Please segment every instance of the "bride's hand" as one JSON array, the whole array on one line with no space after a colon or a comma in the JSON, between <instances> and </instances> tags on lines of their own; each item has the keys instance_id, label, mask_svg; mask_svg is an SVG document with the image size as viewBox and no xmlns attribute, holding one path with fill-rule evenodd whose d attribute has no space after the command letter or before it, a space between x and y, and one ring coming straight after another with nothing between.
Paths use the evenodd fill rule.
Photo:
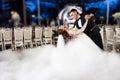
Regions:
<instances>
[{"instance_id":1,"label":"bride's hand","mask_svg":"<svg viewBox=\"0 0 120 80\"><path fill-rule=\"evenodd\" d=\"M91 15L85 15L85 20L89 20L91 17Z\"/></svg>"}]
</instances>

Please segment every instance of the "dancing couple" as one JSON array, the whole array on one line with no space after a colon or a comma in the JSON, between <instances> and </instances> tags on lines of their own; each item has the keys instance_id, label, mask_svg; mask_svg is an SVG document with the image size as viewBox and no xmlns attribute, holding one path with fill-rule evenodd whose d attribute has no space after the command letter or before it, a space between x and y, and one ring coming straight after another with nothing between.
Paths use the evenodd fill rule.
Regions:
<instances>
[{"instance_id":1,"label":"dancing couple","mask_svg":"<svg viewBox=\"0 0 120 80\"><path fill-rule=\"evenodd\" d=\"M86 36L87 34L88 38L87 39L91 38L89 39L93 40L91 42L93 41L99 48L103 49L102 39L99 31L100 31L99 27L94 23L92 18L92 14L88 14L84 16L85 15L80 15L76 9L70 9L72 10L68 13L70 17L76 20L74 23L74 26L73 27L69 29L69 28L64 26L60 26L59 29L58 33L64 35L62 36L66 39L64 40L67 41L72 38L76 38L81 36L82 35Z\"/></svg>"}]
</instances>

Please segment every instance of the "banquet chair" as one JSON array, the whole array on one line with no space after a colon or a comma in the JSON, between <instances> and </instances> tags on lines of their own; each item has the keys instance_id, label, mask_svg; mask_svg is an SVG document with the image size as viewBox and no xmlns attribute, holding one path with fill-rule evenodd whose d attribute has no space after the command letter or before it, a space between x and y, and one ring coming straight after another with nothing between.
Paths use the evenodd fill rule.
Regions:
<instances>
[{"instance_id":1,"label":"banquet chair","mask_svg":"<svg viewBox=\"0 0 120 80\"><path fill-rule=\"evenodd\" d=\"M4 30L0 29L0 42L1 50L3 50L3 31Z\"/></svg>"},{"instance_id":2,"label":"banquet chair","mask_svg":"<svg viewBox=\"0 0 120 80\"><path fill-rule=\"evenodd\" d=\"M14 48L16 51L17 47L22 47L23 49L23 29L21 28L14 28Z\"/></svg>"},{"instance_id":3,"label":"banquet chair","mask_svg":"<svg viewBox=\"0 0 120 80\"><path fill-rule=\"evenodd\" d=\"M104 29L102 28L101 27L100 32L103 44L103 48L105 46L105 42L104 35Z\"/></svg>"},{"instance_id":4,"label":"banquet chair","mask_svg":"<svg viewBox=\"0 0 120 80\"><path fill-rule=\"evenodd\" d=\"M115 28L115 48L117 52L120 52L120 28Z\"/></svg>"},{"instance_id":5,"label":"banquet chair","mask_svg":"<svg viewBox=\"0 0 120 80\"><path fill-rule=\"evenodd\" d=\"M56 26L51 26L51 27L53 31L57 31L58 29L58 27Z\"/></svg>"},{"instance_id":6,"label":"banquet chair","mask_svg":"<svg viewBox=\"0 0 120 80\"><path fill-rule=\"evenodd\" d=\"M45 44L49 43L52 44L52 28L48 27L47 26L44 30L44 34L43 43Z\"/></svg>"},{"instance_id":7,"label":"banquet chair","mask_svg":"<svg viewBox=\"0 0 120 80\"><path fill-rule=\"evenodd\" d=\"M114 48L114 29L112 28L105 28L106 35L106 39L105 48L109 51L113 50Z\"/></svg>"},{"instance_id":8,"label":"banquet chair","mask_svg":"<svg viewBox=\"0 0 120 80\"><path fill-rule=\"evenodd\" d=\"M58 27L56 26L50 26L52 27L53 35L53 42L52 40L53 44L55 44L57 43L58 35Z\"/></svg>"},{"instance_id":9,"label":"banquet chair","mask_svg":"<svg viewBox=\"0 0 120 80\"><path fill-rule=\"evenodd\" d=\"M23 44L24 48L29 47L27 46L33 47L32 40L32 27L24 27L23 30L23 41L24 43Z\"/></svg>"},{"instance_id":10,"label":"banquet chair","mask_svg":"<svg viewBox=\"0 0 120 80\"><path fill-rule=\"evenodd\" d=\"M6 28L4 28L3 31L3 39L4 45L4 49L6 49L6 45L10 45L13 50L12 37L13 39L12 33L12 29Z\"/></svg>"},{"instance_id":11,"label":"banquet chair","mask_svg":"<svg viewBox=\"0 0 120 80\"><path fill-rule=\"evenodd\" d=\"M41 27L35 27L35 38L33 40L33 44L37 45L35 46L42 45L42 31L43 31Z\"/></svg>"}]
</instances>

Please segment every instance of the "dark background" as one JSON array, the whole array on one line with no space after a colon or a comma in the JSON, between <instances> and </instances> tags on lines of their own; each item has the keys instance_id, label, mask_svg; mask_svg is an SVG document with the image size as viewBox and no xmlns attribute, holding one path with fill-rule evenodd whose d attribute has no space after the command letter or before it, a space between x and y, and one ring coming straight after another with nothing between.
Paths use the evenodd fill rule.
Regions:
<instances>
[{"instance_id":1,"label":"dark background","mask_svg":"<svg viewBox=\"0 0 120 80\"><path fill-rule=\"evenodd\" d=\"M86 11L90 9L91 8L95 8L96 14L97 17L104 16L105 18L106 14L106 10L107 6L106 1L108 0L40 0L40 14L42 18L42 20L45 20L49 18L49 19L53 18L57 18L56 17L61 10L67 5L72 4L79 6L82 6L83 10ZM14 10L18 12L20 15L22 19L21 18L21 23L23 23L23 0L0 0L0 24L7 24L9 19L10 19L11 15L10 16L10 11ZM37 18L37 0L25 0L26 9L27 15L27 24L30 24L31 20L32 20L31 15L33 15L33 13L36 17L35 21ZM114 14L116 12L120 11L120 0L109 0L110 6L110 22L112 22L112 14Z\"/></svg>"}]
</instances>

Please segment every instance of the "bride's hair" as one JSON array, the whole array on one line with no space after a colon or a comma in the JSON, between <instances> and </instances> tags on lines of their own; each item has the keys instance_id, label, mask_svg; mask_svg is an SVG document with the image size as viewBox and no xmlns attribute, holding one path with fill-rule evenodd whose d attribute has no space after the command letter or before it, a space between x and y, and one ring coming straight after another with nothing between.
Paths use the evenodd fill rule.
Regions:
<instances>
[{"instance_id":1,"label":"bride's hair","mask_svg":"<svg viewBox=\"0 0 120 80\"><path fill-rule=\"evenodd\" d=\"M65 41L66 44L71 38L72 40L72 38L68 33L68 32L62 29L58 29L58 35L60 35L60 33L63 37Z\"/></svg>"}]
</instances>

